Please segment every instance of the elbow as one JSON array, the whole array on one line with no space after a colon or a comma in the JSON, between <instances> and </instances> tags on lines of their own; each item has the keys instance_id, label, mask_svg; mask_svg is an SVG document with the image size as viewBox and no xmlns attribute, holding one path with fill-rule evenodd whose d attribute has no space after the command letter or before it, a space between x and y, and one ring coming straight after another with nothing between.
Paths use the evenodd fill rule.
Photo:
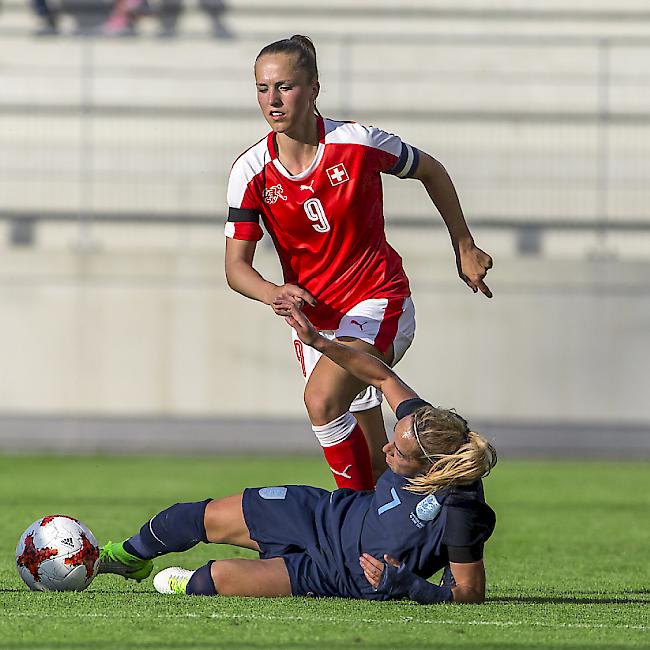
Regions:
<instances>
[{"instance_id":1,"label":"elbow","mask_svg":"<svg viewBox=\"0 0 650 650\"><path fill-rule=\"evenodd\" d=\"M465 588L457 586L457 587L452 588L453 602L459 604L475 604L479 605L485 603L485 592L470 588Z\"/></svg>"},{"instance_id":2,"label":"elbow","mask_svg":"<svg viewBox=\"0 0 650 650\"><path fill-rule=\"evenodd\" d=\"M468 601L468 604L484 604L485 600L485 596L484 592L483 594L476 593L470 601Z\"/></svg>"},{"instance_id":3,"label":"elbow","mask_svg":"<svg viewBox=\"0 0 650 650\"><path fill-rule=\"evenodd\" d=\"M228 268L226 268L225 276L228 287L232 290L237 291L235 282L233 276L228 270Z\"/></svg>"},{"instance_id":4,"label":"elbow","mask_svg":"<svg viewBox=\"0 0 650 650\"><path fill-rule=\"evenodd\" d=\"M226 260L225 267L225 275L226 281L230 289L238 292L239 291L238 287L239 285L238 281L237 264L231 261Z\"/></svg>"}]
</instances>

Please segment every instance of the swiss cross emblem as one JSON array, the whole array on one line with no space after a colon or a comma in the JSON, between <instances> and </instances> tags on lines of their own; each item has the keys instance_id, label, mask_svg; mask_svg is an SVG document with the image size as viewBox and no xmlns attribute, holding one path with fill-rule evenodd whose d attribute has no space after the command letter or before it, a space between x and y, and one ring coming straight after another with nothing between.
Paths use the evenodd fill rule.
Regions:
<instances>
[{"instance_id":1,"label":"swiss cross emblem","mask_svg":"<svg viewBox=\"0 0 650 650\"><path fill-rule=\"evenodd\" d=\"M349 180L349 177L346 169L343 163L340 163L327 169L326 172L332 185L335 186L340 184Z\"/></svg>"}]
</instances>

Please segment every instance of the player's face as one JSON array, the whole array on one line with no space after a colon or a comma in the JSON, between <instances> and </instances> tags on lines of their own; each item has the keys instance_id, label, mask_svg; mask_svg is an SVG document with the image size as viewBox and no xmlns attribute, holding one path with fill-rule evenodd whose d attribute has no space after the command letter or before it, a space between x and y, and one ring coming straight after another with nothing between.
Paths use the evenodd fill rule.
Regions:
<instances>
[{"instance_id":1,"label":"player's face","mask_svg":"<svg viewBox=\"0 0 650 650\"><path fill-rule=\"evenodd\" d=\"M393 440L387 443L382 450L386 456L386 462L390 469L397 474L405 476L414 476L420 473L428 466L426 460L423 460L423 455L413 432L413 415L409 415L398 421L395 426Z\"/></svg>"},{"instance_id":2,"label":"player's face","mask_svg":"<svg viewBox=\"0 0 650 650\"><path fill-rule=\"evenodd\" d=\"M281 54L262 56L256 63L255 70L258 103L267 122L276 133L290 133L294 131L303 129L309 121L314 119L314 103L318 90L318 82L309 82L305 71L295 66L295 56Z\"/></svg>"}]
</instances>

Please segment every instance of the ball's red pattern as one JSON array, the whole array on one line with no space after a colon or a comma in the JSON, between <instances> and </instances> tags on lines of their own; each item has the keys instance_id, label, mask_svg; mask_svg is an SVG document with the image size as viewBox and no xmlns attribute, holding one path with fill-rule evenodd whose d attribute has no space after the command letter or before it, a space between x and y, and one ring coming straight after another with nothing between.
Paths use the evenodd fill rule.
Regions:
<instances>
[{"instance_id":1,"label":"ball's red pattern","mask_svg":"<svg viewBox=\"0 0 650 650\"><path fill-rule=\"evenodd\" d=\"M46 547L41 549L36 548L33 541L33 534L29 534L25 539L25 544L23 553L17 559L17 564L28 569L36 581L40 581L39 567L42 562L54 556L58 555L58 550Z\"/></svg>"}]
</instances>

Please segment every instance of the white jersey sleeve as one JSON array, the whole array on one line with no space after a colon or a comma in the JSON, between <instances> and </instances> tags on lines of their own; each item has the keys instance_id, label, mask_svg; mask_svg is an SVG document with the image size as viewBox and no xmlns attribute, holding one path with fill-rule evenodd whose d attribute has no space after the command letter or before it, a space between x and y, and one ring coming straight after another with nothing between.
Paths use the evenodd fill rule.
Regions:
<instances>
[{"instance_id":1,"label":"white jersey sleeve","mask_svg":"<svg viewBox=\"0 0 650 650\"><path fill-rule=\"evenodd\" d=\"M362 125L358 123L326 120L326 143L360 145L365 147L373 162L372 166L379 172L391 174L403 178L413 177L419 162L419 151L414 147L402 141L400 137L375 127Z\"/></svg>"},{"instance_id":2,"label":"white jersey sleeve","mask_svg":"<svg viewBox=\"0 0 650 650\"><path fill-rule=\"evenodd\" d=\"M412 177L417 169L419 162L419 153L418 149L405 142L398 136L374 127L367 127L369 132L369 137L370 145L385 152L392 154L396 159L393 165L386 169L380 170L384 173L394 175L400 178L408 178Z\"/></svg>"},{"instance_id":3,"label":"white jersey sleeve","mask_svg":"<svg viewBox=\"0 0 650 650\"><path fill-rule=\"evenodd\" d=\"M255 178L264 169L264 163L262 147L258 143L237 159L233 165L229 178L227 194L228 209L228 219L225 225L225 235L232 239L241 239L251 241L257 241L262 238L263 232L259 224L260 218L259 198L255 189Z\"/></svg>"}]
</instances>

